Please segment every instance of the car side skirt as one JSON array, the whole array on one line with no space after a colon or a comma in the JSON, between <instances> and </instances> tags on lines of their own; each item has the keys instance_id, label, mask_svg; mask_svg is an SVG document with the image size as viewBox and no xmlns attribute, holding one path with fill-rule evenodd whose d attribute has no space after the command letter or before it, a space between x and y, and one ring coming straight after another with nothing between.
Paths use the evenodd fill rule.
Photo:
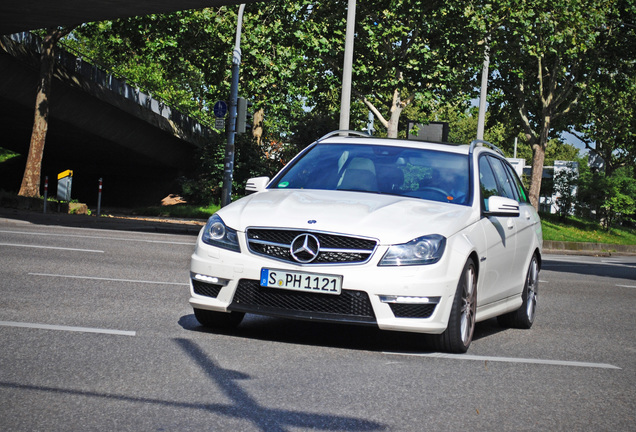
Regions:
<instances>
[{"instance_id":1,"label":"car side skirt","mask_svg":"<svg viewBox=\"0 0 636 432\"><path fill-rule=\"evenodd\" d=\"M519 309L523 302L522 296L518 294L486 305L478 306L476 312L476 321L478 322L482 321Z\"/></svg>"}]
</instances>

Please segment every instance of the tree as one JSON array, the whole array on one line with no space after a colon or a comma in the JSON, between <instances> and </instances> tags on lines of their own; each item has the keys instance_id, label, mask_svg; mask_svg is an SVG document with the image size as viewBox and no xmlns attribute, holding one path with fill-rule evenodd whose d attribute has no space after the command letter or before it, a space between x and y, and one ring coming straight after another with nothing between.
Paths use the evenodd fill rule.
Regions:
<instances>
[{"instance_id":1,"label":"tree","mask_svg":"<svg viewBox=\"0 0 636 432\"><path fill-rule=\"evenodd\" d=\"M573 122L576 106L588 92L589 84L607 64L615 60L615 46L623 40L617 37L621 30L617 17L620 9L617 3L604 0L502 0L495 5L485 1L467 1L467 12L474 18L473 25L480 28L489 39L491 63L493 72L490 77L491 107L497 114L503 111L516 111L526 137L533 151L530 200L537 209L547 143Z\"/></svg>"},{"instance_id":2,"label":"tree","mask_svg":"<svg viewBox=\"0 0 636 432\"><path fill-rule=\"evenodd\" d=\"M590 170L586 165L582 163L577 194L577 212L582 216L596 218L600 221L601 225L607 229L620 222L634 222L636 214L636 180L634 176L634 170L632 166L619 167L610 177L602 170Z\"/></svg>"},{"instance_id":3,"label":"tree","mask_svg":"<svg viewBox=\"0 0 636 432\"><path fill-rule=\"evenodd\" d=\"M589 97L581 104L581 119L577 123L572 133L582 140L588 149L602 157L604 161L606 175L610 176L619 168L630 165L636 165L636 70L630 75L619 73L605 73L595 82L590 85Z\"/></svg>"},{"instance_id":4,"label":"tree","mask_svg":"<svg viewBox=\"0 0 636 432\"><path fill-rule=\"evenodd\" d=\"M586 98L582 100L577 110L579 115L571 127L573 133L583 141L588 149L601 156L605 162L605 174L611 176L614 171L622 167L636 164L636 9L636 3L632 0L621 0L616 2L616 11L614 19L614 35L608 42L609 61L603 64L598 73L590 82Z\"/></svg>"},{"instance_id":5,"label":"tree","mask_svg":"<svg viewBox=\"0 0 636 432\"><path fill-rule=\"evenodd\" d=\"M371 110L389 137L397 137L400 117L406 108L416 103L419 113L427 114L441 101L462 97L474 88L474 68L481 60L482 54L466 22L462 8L456 7L453 1L437 0L433 1L375 0L358 3L356 11L356 31L352 92L362 104L353 104L352 111L357 111L360 124L366 122L367 111ZM307 38L302 39L316 80L313 102L321 109L337 109L337 97L342 69L346 16L346 0L331 0L314 4L305 21Z\"/></svg>"},{"instance_id":6,"label":"tree","mask_svg":"<svg viewBox=\"0 0 636 432\"><path fill-rule=\"evenodd\" d=\"M40 74L37 89L34 113L34 121L27 160L22 182L18 195L28 197L39 197L42 161L48 126L52 80L55 62L54 54L55 46L59 40L71 31L72 27L50 28L42 40Z\"/></svg>"}]
</instances>

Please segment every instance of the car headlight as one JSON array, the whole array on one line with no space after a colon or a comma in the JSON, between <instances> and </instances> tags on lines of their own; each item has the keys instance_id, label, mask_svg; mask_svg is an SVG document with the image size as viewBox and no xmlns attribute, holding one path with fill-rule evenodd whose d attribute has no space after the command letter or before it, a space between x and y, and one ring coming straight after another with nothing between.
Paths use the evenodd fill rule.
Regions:
<instances>
[{"instance_id":1,"label":"car headlight","mask_svg":"<svg viewBox=\"0 0 636 432\"><path fill-rule=\"evenodd\" d=\"M238 241L237 231L226 226L222 219L216 214L209 218L203 230L202 241L207 244L238 252L240 252L240 247Z\"/></svg>"},{"instance_id":2,"label":"car headlight","mask_svg":"<svg viewBox=\"0 0 636 432\"><path fill-rule=\"evenodd\" d=\"M446 242L446 238L440 235L428 235L413 240L404 244L390 246L378 265L383 266L397 266L433 264L439 261L444 253Z\"/></svg>"}]
</instances>

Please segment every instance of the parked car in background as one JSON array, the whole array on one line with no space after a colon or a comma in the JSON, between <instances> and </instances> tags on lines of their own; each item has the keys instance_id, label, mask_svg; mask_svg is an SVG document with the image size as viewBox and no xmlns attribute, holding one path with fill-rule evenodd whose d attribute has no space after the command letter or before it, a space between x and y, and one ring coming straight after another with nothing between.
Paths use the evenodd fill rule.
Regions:
<instances>
[{"instance_id":1,"label":"parked car in background","mask_svg":"<svg viewBox=\"0 0 636 432\"><path fill-rule=\"evenodd\" d=\"M495 317L505 326L528 328L534 323L542 248L541 222L513 168L493 145L482 141L459 145L377 138L349 131L336 131L309 145L272 179L262 177L249 180L246 188L253 193L217 211L201 231L191 261L190 303L200 324L210 327L237 326L246 313L288 318L376 326L384 330L424 333L432 349L464 353L471 343L476 322Z\"/></svg>"}]
</instances>

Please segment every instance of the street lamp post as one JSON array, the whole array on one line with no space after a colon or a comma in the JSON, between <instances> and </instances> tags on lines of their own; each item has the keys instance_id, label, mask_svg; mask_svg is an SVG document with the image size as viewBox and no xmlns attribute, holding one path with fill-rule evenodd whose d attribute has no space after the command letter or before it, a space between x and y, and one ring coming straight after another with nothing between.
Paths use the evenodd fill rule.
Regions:
<instances>
[{"instance_id":1,"label":"street lamp post","mask_svg":"<svg viewBox=\"0 0 636 432\"><path fill-rule=\"evenodd\" d=\"M345 42L345 50L343 70L340 119L339 130L346 130L350 129L350 114L351 94L352 68L354 45L355 24L356 4L356 0L348 0L347 24Z\"/></svg>"},{"instance_id":2,"label":"street lamp post","mask_svg":"<svg viewBox=\"0 0 636 432\"><path fill-rule=\"evenodd\" d=\"M231 71L232 77L230 93L229 119L224 164L224 170L221 205L223 207L231 203L231 199L233 175L235 148L236 125L239 77L239 68L241 61L241 50L240 46L243 16L245 4L241 4L239 8L236 33L235 46L233 53L232 66Z\"/></svg>"},{"instance_id":3,"label":"street lamp post","mask_svg":"<svg viewBox=\"0 0 636 432\"><path fill-rule=\"evenodd\" d=\"M482 140L484 139L485 120L487 100L487 90L489 70L489 38L486 38L485 45L485 54L482 72L481 81L481 85L480 98L478 120L477 130L477 134L476 138Z\"/></svg>"}]
</instances>

